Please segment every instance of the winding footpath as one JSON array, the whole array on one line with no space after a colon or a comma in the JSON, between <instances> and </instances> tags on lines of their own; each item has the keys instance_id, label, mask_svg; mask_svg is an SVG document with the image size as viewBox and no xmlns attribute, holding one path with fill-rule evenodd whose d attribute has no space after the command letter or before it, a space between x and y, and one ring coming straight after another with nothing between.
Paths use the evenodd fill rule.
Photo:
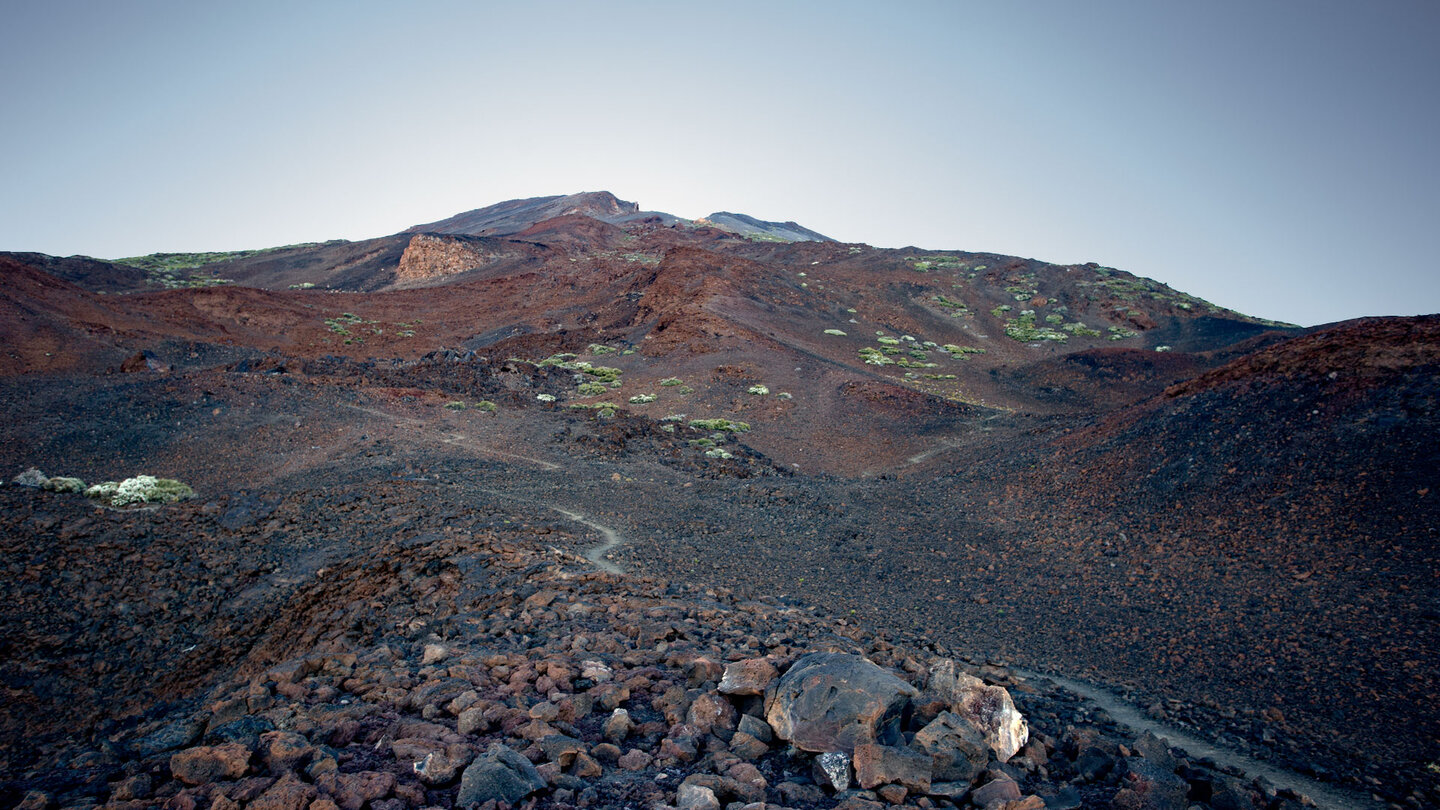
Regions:
<instances>
[{"instance_id":1,"label":"winding footpath","mask_svg":"<svg viewBox=\"0 0 1440 810\"><path fill-rule=\"evenodd\" d=\"M1170 745L1183 749L1191 758L1204 758L1242 770L1251 777L1262 777L1277 787L1291 790L1309 797L1323 810L1367 810L1383 805L1358 792L1345 790L1266 763L1242 753L1219 747L1197 736L1150 719L1137 708L1108 690L1053 674L1031 672L1013 667L1015 673L1029 681L1047 681L1090 702L1107 713L1113 720L1138 732L1148 731L1156 737L1166 739Z\"/></svg>"}]
</instances>

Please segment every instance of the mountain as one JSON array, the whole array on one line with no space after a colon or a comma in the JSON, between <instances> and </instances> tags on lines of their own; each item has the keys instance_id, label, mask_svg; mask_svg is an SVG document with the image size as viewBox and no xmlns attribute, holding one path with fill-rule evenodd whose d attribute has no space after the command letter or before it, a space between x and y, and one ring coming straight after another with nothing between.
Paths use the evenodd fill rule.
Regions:
<instances>
[{"instance_id":1,"label":"mountain","mask_svg":"<svg viewBox=\"0 0 1440 810\"><path fill-rule=\"evenodd\" d=\"M454 780L421 787L406 756L426 748L399 733L456 734L463 690L497 708L446 756L472 756L511 731L576 710L575 692L613 695L565 662L700 672L678 693L626 681L643 751L690 751L695 774L721 760L722 741L682 740L663 718L670 700L702 701L710 661L770 655L782 669L803 651L776 629L714 636L708 597L740 610L797 611L876 643L955 651L995 678L1007 662L1117 689L1152 717L1171 719L1283 768L1405 801L1440 801L1437 762L1440 607L1434 599L1440 317L1364 319L1310 330L1241 315L1122 269L946 249L878 249L732 213L688 221L595 193L504 202L378 239L116 260L0 254L0 465L99 482L148 473L184 480L196 499L145 511L95 506L78 494L0 487L10 573L0 605L0 675L14 708L0 723L0 794L17 804L49 767L103 799L142 770L171 793L185 790L141 741L163 732L204 748L227 722L290 724L275 706L293 700L348 760L445 805L457 798ZM1048 691L1029 693L1051 740L1010 776L1037 792L1073 782L1092 805L1137 789L1122 755L1085 735L1097 720ZM1176 765L1193 803L1286 807L1279 795L1215 798L1222 782ZM436 667L432 644L505 648L481 669ZM88 782L57 763L94 762L107 750L121 769ZM586 715L554 733L599 744L603 717ZM863 648L916 676L931 665L923 654ZM777 748L760 761L772 778L802 778ZM682 592L701 625L653 611ZM770 791L765 800L829 807L831 796ZM605 790L622 790L614 763L597 756ZM511 706L518 672L535 704ZM461 603L501 612L448 614Z\"/></svg>"}]
</instances>

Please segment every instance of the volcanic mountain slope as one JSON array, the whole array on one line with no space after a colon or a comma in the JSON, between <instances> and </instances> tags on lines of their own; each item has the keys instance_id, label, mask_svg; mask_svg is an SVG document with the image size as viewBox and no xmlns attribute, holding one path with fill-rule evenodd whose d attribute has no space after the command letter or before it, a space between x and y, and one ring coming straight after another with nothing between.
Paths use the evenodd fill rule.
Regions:
<instances>
[{"instance_id":1,"label":"volcanic mountain slope","mask_svg":"<svg viewBox=\"0 0 1440 810\"><path fill-rule=\"evenodd\" d=\"M256 268L245 284L116 295L133 271L88 263L69 285L36 268L71 261L9 255L1 275L7 418L0 464L100 480L154 471L191 482L201 511L291 499L292 517L261 523L230 551L250 573L196 597L263 621L292 587L357 554L339 525L311 535L296 514L329 507L332 486L354 493L398 481L452 488L456 502L510 503L522 524L573 514L612 528L628 542L612 553L627 566L705 585L721 581L758 596L786 595L885 627L1123 687L1139 702L1269 757L1401 799L1435 789L1434 656L1434 529L1435 319L1382 319L1307 333L1225 311L1151 281L1097 265L1060 266L989 254L747 239L718 228L645 216L614 222L565 212L535 223L515 213L505 235L418 233L389 238L385 261L338 270L304 245L314 263ZM4 643L28 661L7 683L134 663L76 705L89 720L147 705L165 648L106 636L105 594L125 584L101 579L59 629L15 618ZM42 503L11 527L19 550L73 521ZM419 498L381 508L375 526L445 524ZM29 605L52 599L50 559L21 567ZM117 555L146 540L139 525L103 533ZM248 652L246 637L214 656L215 678ZM218 614L189 603L202 638ZM1349 705L1362 692L1365 705L1338 718L1328 707ZM65 640L83 644L85 661L71 661ZM341 276L358 293L320 289ZM1398 731L1388 719L1400 713L1417 719ZM237 275L205 265L199 279ZM230 261L271 262L282 250Z\"/></svg>"}]
</instances>

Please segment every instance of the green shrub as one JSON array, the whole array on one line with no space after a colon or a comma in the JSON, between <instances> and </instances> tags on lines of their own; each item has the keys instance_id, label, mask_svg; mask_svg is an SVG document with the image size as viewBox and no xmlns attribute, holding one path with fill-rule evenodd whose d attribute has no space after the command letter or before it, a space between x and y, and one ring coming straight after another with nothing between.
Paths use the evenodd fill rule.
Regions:
<instances>
[{"instance_id":1,"label":"green shrub","mask_svg":"<svg viewBox=\"0 0 1440 810\"><path fill-rule=\"evenodd\" d=\"M689 422L690 427L725 432L745 432L751 430L748 423L719 418L711 419L696 419Z\"/></svg>"}]
</instances>

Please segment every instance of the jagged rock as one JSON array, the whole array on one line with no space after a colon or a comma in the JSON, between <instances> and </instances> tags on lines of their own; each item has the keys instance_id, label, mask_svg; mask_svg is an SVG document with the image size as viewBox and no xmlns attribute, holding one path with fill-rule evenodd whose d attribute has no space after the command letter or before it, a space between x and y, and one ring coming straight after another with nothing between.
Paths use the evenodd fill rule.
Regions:
<instances>
[{"instance_id":1,"label":"jagged rock","mask_svg":"<svg viewBox=\"0 0 1440 810\"><path fill-rule=\"evenodd\" d=\"M425 784L432 787L444 785L450 783L460 771L464 762L452 758L441 752L430 752L421 760L415 763L412 767L419 779Z\"/></svg>"},{"instance_id":2,"label":"jagged rock","mask_svg":"<svg viewBox=\"0 0 1440 810\"><path fill-rule=\"evenodd\" d=\"M206 724L201 720L194 718L183 718L166 724L131 743L132 750L143 758L168 751L183 748L191 745L200 739ZM227 742L231 740L219 740L219 742Z\"/></svg>"},{"instance_id":3,"label":"jagged rock","mask_svg":"<svg viewBox=\"0 0 1440 810\"><path fill-rule=\"evenodd\" d=\"M467 806L493 800L515 803L534 792L545 789L547 784L529 760L503 744L494 743L485 754L479 757L464 771L456 801L457 806Z\"/></svg>"},{"instance_id":4,"label":"jagged rock","mask_svg":"<svg viewBox=\"0 0 1440 810\"><path fill-rule=\"evenodd\" d=\"M173 776L183 782L193 785L202 785L224 779L235 779L247 772L251 750L237 743L227 743L215 746L202 746L190 748L172 755L169 765Z\"/></svg>"},{"instance_id":5,"label":"jagged rock","mask_svg":"<svg viewBox=\"0 0 1440 810\"><path fill-rule=\"evenodd\" d=\"M821 753L815 760L816 782L838 793L849 789L851 781L851 756L844 752L837 751Z\"/></svg>"},{"instance_id":6,"label":"jagged rock","mask_svg":"<svg viewBox=\"0 0 1440 810\"><path fill-rule=\"evenodd\" d=\"M839 653L812 653L801 658L778 680L774 694L767 699L766 719L776 734L802 750L819 753L838 750L852 752L857 745L876 742L892 744L900 742L900 721L907 701L919 694L914 687L887 671L859 656Z\"/></svg>"},{"instance_id":7,"label":"jagged rock","mask_svg":"<svg viewBox=\"0 0 1440 810\"><path fill-rule=\"evenodd\" d=\"M716 729L732 730L735 723L735 709L730 702L717 693L706 693L695 699L687 711L686 720L687 724L694 726L704 734Z\"/></svg>"},{"instance_id":8,"label":"jagged rock","mask_svg":"<svg viewBox=\"0 0 1440 810\"><path fill-rule=\"evenodd\" d=\"M396 782L394 774L387 772L363 771L355 774L332 772L327 772L317 776L315 782L318 787L330 794L331 798L344 810L360 810L368 802L373 802L386 797L394 790Z\"/></svg>"},{"instance_id":9,"label":"jagged rock","mask_svg":"<svg viewBox=\"0 0 1440 810\"><path fill-rule=\"evenodd\" d=\"M648 753L642 750L633 748L618 758L617 765L623 769L633 771L639 771L648 768L654 758Z\"/></svg>"},{"instance_id":10,"label":"jagged rock","mask_svg":"<svg viewBox=\"0 0 1440 810\"><path fill-rule=\"evenodd\" d=\"M777 676L777 670L770 660L763 658L756 658L732 662L725 667L723 676L717 688L720 693L732 695L763 695L770 684Z\"/></svg>"},{"instance_id":11,"label":"jagged rock","mask_svg":"<svg viewBox=\"0 0 1440 810\"><path fill-rule=\"evenodd\" d=\"M969 785L983 772L988 761L990 750L981 732L965 719L950 712L942 712L939 716L915 734L911 747L930 756L932 764L932 779L943 782L957 782Z\"/></svg>"},{"instance_id":12,"label":"jagged rock","mask_svg":"<svg viewBox=\"0 0 1440 810\"><path fill-rule=\"evenodd\" d=\"M1008 691L1002 687L985 685L980 679L960 671L954 661L946 659L934 664L926 688L926 693L937 696L949 706L951 711L972 723L984 734L987 743L1002 763L1006 761L1028 742L1028 725L1024 717L1016 709Z\"/></svg>"},{"instance_id":13,"label":"jagged rock","mask_svg":"<svg viewBox=\"0 0 1440 810\"><path fill-rule=\"evenodd\" d=\"M318 798L319 792L315 786L301 781L293 774L287 774L246 806L258 810L307 810L310 806L311 802Z\"/></svg>"},{"instance_id":14,"label":"jagged rock","mask_svg":"<svg viewBox=\"0 0 1440 810\"><path fill-rule=\"evenodd\" d=\"M736 729L768 744L774 739L773 730L764 720L749 714L740 716Z\"/></svg>"},{"instance_id":15,"label":"jagged rock","mask_svg":"<svg viewBox=\"0 0 1440 810\"><path fill-rule=\"evenodd\" d=\"M730 751L741 759L750 760L757 759L769 751L768 745L749 734L736 731L728 744Z\"/></svg>"},{"instance_id":16,"label":"jagged rock","mask_svg":"<svg viewBox=\"0 0 1440 810\"><path fill-rule=\"evenodd\" d=\"M1114 797L1111 805L1118 810L1185 810L1187 803L1188 784L1162 764L1141 758L1126 759L1124 772L1121 777L1121 788Z\"/></svg>"},{"instance_id":17,"label":"jagged rock","mask_svg":"<svg viewBox=\"0 0 1440 810\"><path fill-rule=\"evenodd\" d=\"M629 735L633 729L634 725L627 710L618 707L612 713L610 717L605 721L602 732L606 739L618 743L624 741Z\"/></svg>"},{"instance_id":18,"label":"jagged rock","mask_svg":"<svg viewBox=\"0 0 1440 810\"><path fill-rule=\"evenodd\" d=\"M421 666L430 666L445 660L449 654L448 648L441 644L433 644L428 644L423 648Z\"/></svg>"},{"instance_id":19,"label":"jagged rock","mask_svg":"<svg viewBox=\"0 0 1440 810\"><path fill-rule=\"evenodd\" d=\"M976 805L982 808L988 808L1021 799L1021 792L1019 786L1014 780L1007 776L1000 775L985 784L973 790L971 794L971 801Z\"/></svg>"},{"instance_id":20,"label":"jagged rock","mask_svg":"<svg viewBox=\"0 0 1440 810\"><path fill-rule=\"evenodd\" d=\"M853 757L856 780L864 789L872 789L880 785L894 783L920 793L928 792L931 784L931 760L928 755L905 748L872 744L857 745Z\"/></svg>"},{"instance_id":21,"label":"jagged rock","mask_svg":"<svg viewBox=\"0 0 1440 810\"><path fill-rule=\"evenodd\" d=\"M296 770L301 767L314 751L313 747L304 736L290 731L270 731L261 735L257 752L261 761L272 774L279 774Z\"/></svg>"},{"instance_id":22,"label":"jagged rock","mask_svg":"<svg viewBox=\"0 0 1440 810\"><path fill-rule=\"evenodd\" d=\"M721 805L715 794L710 788L696 784L682 784L677 793L676 807L680 810L720 810Z\"/></svg>"}]
</instances>

